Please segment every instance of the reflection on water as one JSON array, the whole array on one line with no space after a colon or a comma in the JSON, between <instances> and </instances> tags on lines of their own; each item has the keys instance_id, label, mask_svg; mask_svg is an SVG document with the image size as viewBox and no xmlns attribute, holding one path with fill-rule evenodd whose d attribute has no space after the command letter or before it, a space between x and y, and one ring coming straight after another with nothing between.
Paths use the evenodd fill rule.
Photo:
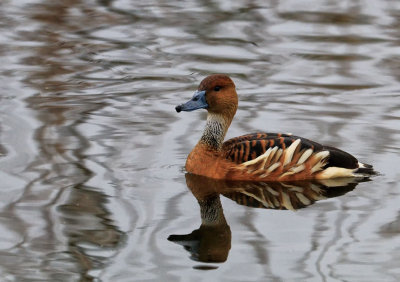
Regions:
<instances>
[{"instance_id":1,"label":"reflection on water","mask_svg":"<svg viewBox=\"0 0 400 282\"><path fill-rule=\"evenodd\" d=\"M80 187L72 191L66 203L58 206L58 210L64 227L62 231L68 239L68 252L74 256L76 261L79 266L82 277L89 278L88 272L93 269L103 268L107 264L108 258L113 256L118 248L123 242L123 237L121 233L110 218L110 213L105 206L106 200L105 196L100 193L90 191L89 187Z\"/></svg>"},{"instance_id":2,"label":"reflection on water","mask_svg":"<svg viewBox=\"0 0 400 282\"><path fill-rule=\"evenodd\" d=\"M200 208L201 220L202 222L199 228L186 235L169 235L168 240L175 242L184 246L186 250L191 253L191 259L202 262L222 262L226 261L231 247L231 230L225 219L222 206L219 198L219 194L213 194L201 199L197 198Z\"/></svg>"},{"instance_id":3,"label":"reflection on water","mask_svg":"<svg viewBox=\"0 0 400 282\"><path fill-rule=\"evenodd\" d=\"M30 1L0 1L0 177L0 281L42 280L127 281L249 280L302 280L306 281L351 280L396 281L399 272L397 247L400 243L398 223L400 136L399 2L395 0L342 3L331 1L168 1L83 0L63 1L36 0ZM199 229L197 203L184 183L183 162L204 127L204 113L176 116L174 105L192 93L202 78L214 72L228 73L235 81L240 99L238 113L227 135L231 137L254 131L289 132L341 148L372 164L382 175L369 182L344 184L332 190L328 182L297 187L280 184L231 187L225 191L221 183L199 188L188 185L200 204L203 221ZM172 234L183 234L194 229L189 241L179 235L175 240L190 248L192 257L198 260L226 261L218 267L199 265L166 239ZM220 235L220 241L207 240L215 227Z\"/></svg>"},{"instance_id":4,"label":"reflection on water","mask_svg":"<svg viewBox=\"0 0 400 282\"><path fill-rule=\"evenodd\" d=\"M286 183L282 182L245 182L216 180L201 176L185 173L186 184L197 200L200 207L201 227L186 235L169 235L168 240L175 242L184 246L186 250L191 253L191 259L203 262L222 262L226 261L231 247L231 230L225 218L222 205L220 199L220 194L233 200L239 204L254 208L281 209L295 210L307 207L317 201L339 196L353 190L359 182L368 181L368 179L357 179L349 178L325 180L304 181L290 182Z\"/></svg>"}]
</instances>

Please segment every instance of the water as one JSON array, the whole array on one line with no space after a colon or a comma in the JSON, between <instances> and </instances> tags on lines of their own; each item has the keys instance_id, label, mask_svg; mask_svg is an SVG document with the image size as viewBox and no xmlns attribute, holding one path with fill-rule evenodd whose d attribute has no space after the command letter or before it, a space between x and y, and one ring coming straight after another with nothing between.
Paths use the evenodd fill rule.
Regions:
<instances>
[{"instance_id":1,"label":"water","mask_svg":"<svg viewBox=\"0 0 400 282\"><path fill-rule=\"evenodd\" d=\"M400 3L396 1L245 1L232 3L228 1L6 1L0 3L0 200L0 275L2 281L146 281L266 281L397 281L400 277L400 211L398 205L400 198L400 94ZM175 113L174 106L190 98L202 78L214 72L229 73L236 83L240 101L237 115L228 133L232 137L257 130L289 132L344 149L373 166L381 173L371 181L357 184L337 195L316 194L319 200L297 211L255 208L234 201L241 198L215 194L205 199L215 205L222 219L217 227L223 235L220 241L205 240L218 255L219 262L206 262L198 256L200 248L195 241L185 245L189 251L172 240L198 229L201 224L199 197L188 189L183 168L186 156L199 138L204 124L205 112Z\"/></svg>"}]
</instances>

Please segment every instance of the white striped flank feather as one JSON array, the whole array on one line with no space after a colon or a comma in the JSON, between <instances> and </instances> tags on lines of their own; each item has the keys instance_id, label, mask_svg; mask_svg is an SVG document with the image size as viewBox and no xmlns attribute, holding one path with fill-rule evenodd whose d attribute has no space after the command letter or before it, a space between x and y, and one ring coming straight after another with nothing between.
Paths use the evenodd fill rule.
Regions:
<instances>
[{"instance_id":1,"label":"white striped flank feather","mask_svg":"<svg viewBox=\"0 0 400 282\"><path fill-rule=\"evenodd\" d=\"M313 157L313 159L317 161L315 165L312 167L311 172L312 173L314 173L322 170L325 165L326 165L328 156L329 156L329 151L323 151L316 153Z\"/></svg>"},{"instance_id":2,"label":"white striped flank feather","mask_svg":"<svg viewBox=\"0 0 400 282\"><path fill-rule=\"evenodd\" d=\"M327 150L316 152L311 148L307 149L301 149L301 139L296 139L292 144L285 149L280 148L276 146L268 148L263 154L252 160L240 164L238 168L243 171L256 177L262 181L263 179L267 180L270 176L284 182L289 179L303 179L303 177L308 178L323 179L336 178L357 177L361 177L365 176L364 171L357 171L358 169L367 170L370 168L368 166L358 162L358 168L353 169L338 167L331 167L325 168L328 162L331 153Z\"/></svg>"},{"instance_id":3,"label":"white striped flank feather","mask_svg":"<svg viewBox=\"0 0 400 282\"><path fill-rule=\"evenodd\" d=\"M301 141L302 140L298 139L292 143L284 152L284 157L283 166L285 166L291 162L295 151L299 145Z\"/></svg>"},{"instance_id":4,"label":"white striped flank feather","mask_svg":"<svg viewBox=\"0 0 400 282\"><path fill-rule=\"evenodd\" d=\"M297 163L298 164L302 164L313 154L313 150L311 149L307 149L302 155L299 159Z\"/></svg>"},{"instance_id":5,"label":"white striped flank feather","mask_svg":"<svg viewBox=\"0 0 400 282\"><path fill-rule=\"evenodd\" d=\"M245 162L240 165L240 169L245 171L249 174L259 175L260 179L265 178L279 168L283 170L281 175L277 178L283 178L287 176L294 175L303 172L307 167L305 163L311 163L310 173L313 174L322 171L327 162L329 155L329 151L323 151L316 153L311 149L304 150L299 152L301 145L301 139L296 139L291 145L284 150L277 146L268 148L263 154L252 160ZM292 162L296 156L297 163Z\"/></svg>"},{"instance_id":6,"label":"white striped flank feather","mask_svg":"<svg viewBox=\"0 0 400 282\"><path fill-rule=\"evenodd\" d=\"M280 161L280 157L282 154L282 149L280 149L276 146L272 148L268 148L268 149L265 153L254 159L243 163L241 166L242 169L247 169L247 173L262 173L269 169L273 168L268 172L270 172L280 166L279 159Z\"/></svg>"},{"instance_id":7,"label":"white striped flank feather","mask_svg":"<svg viewBox=\"0 0 400 282\"><path fill-rule=\"evenodd\" d=\"M302 163L302 165L295 166L289 169L290 170L284 173L280 176L281 178L286 176L295 174L301 172L305 169L305 167Z\"/></svg>"}]
</instances>

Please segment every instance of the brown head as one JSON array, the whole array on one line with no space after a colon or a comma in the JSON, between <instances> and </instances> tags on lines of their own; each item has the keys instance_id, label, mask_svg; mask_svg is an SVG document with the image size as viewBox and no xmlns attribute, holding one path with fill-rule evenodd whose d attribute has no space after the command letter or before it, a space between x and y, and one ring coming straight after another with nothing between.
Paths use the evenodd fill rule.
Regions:
<instances>
[{"instance_id":1,"label":"brown head","mask_svg":"<svg viewBox=\"0 0 400 282\"><path fill-rule=\"evenodd\" d=\"M193 95L192 99L185 103L180 105L175 108L177 112L184 111L191 111L204 108L208 110L209 113L228 115L233 117L236 112L238 100L234 82L227 75L221 74L214 74L203 79L199 86L197 91Z\"/></svg>"}]
</instances>

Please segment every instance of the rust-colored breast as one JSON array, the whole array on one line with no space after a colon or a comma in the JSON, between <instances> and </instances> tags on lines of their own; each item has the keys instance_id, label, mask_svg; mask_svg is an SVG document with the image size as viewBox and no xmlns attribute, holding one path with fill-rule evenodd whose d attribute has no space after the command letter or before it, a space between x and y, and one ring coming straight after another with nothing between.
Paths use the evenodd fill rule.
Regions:
<instances>
[{"instance_id":1,"label":"rust-colored breast","mask_svg":"<svg viewBox=\"0 0 400 282\"><path fill-rule=\"evenodd\" d=\"M235 165L232 162L223 157L223 154L220 152L209 148L206 144L198 143L188 156L185 167L186 171L197 175L201 175L216 179L223 179L226 177L226 173Z\"/></svg>"}]
</instances>

